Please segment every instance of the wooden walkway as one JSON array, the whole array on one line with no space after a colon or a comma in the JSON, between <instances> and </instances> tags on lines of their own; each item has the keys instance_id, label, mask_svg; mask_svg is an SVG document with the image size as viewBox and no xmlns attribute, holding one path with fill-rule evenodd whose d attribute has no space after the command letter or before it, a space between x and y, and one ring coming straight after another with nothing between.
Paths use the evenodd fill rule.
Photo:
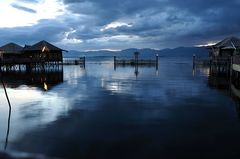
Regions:
<instances>
[{"instance_id":1,"label":"wooden walkway","mask_svg":"<svg viewBox=\"0 0 240 159\"><path fill-rule=\"evenodd\" d=\"M208 59L203 59L197 58L194 54L193 56L193 69L198 65L202 66L206 65L204 66L209 66L210 68L210 73L213 74L228 76L229 76L231 71L232 61L231 57L215 57L211 59L212 58Z\"/></svg>"},{"instance_id":2,"label":"wooden walkway","mask_svg":"<svg viewBox=\"0 0 240 159\"><path fill-rule=\"evenodd\" d=\"M159 57L157 54L155 59L137 59L139 58L133 59L120 59L115 56L114 57L114 65L158 65L159 61Z\"/></svg>"},{"instance_id":3,"label":"wooden walkway","mask_svg":"<svg viewBox=\"0 0 240 159\"><path fill-rule=\"evenodd\" d=\"M231 57L216 57L218 58L213 58L210 63L210 71L214 74L219 74L228 76L230 75L231 67Z\"/></svg>"},{"instance_id":4,"label":"wooden walkway","mask_svg":"<svg viewBox=\"0 0 240 159\"><path fill-rule=\"evenodd\" d=\"M45 59L41 58L26 58L20 57L22 58L10 58L0 59L0 71L34 71L51 70L62 69L62 65L83 65L85 68L85 57L79 58L63 59L65 60L59 61L46 61Z\"/></svg>"},{"instance_id":5,"label":"wooden walkway","mask_svg":"<svg viewBox=\"0 0 240 159\"><path fill-rule=\"evenodd\" d=\"M63 59L62 65L63 64L64 65L85 65L86 58L84 57L80 57L82 58L67 58Z\"/></svg>"},{"instance_id":6,"label":"wooden walkway","mask_svg":"<svg viewBox=\"0 0 240 159\"><path fill-rule=\"evenodd\" d=\"M137 61L133 59L117 59L115 62L115 64L128 65L155 65L156 64L156 60L139 60Z\"/></svg>"}]
</instances>

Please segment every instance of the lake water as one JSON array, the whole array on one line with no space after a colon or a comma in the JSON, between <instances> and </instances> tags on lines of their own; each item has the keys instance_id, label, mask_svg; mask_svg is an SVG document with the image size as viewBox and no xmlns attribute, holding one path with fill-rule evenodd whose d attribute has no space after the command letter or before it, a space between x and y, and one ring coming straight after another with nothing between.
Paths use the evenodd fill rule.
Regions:
<instances>
[{"instance_id":1,"label":"lake water","mask_svg":"<svg viewBox=\"0 0 240 159\"><path fill-rule=\"evenodd\" d=\"M136 68L128 66L114 68L112 61L107 59L103 60L88 61L85 69L78 66L64 66L64 71L56 74L48 74L55 82L50 84L45 80L45 88L49 91L44 91L44 83L35 84L26 75L13 75L6 79L7 90L12 106L9 123L9 109L2 85L0 91L0 151L21 152L34 153L63 158L81 158L114 159L132 158L140 159L161 158L165 159L186 158L240 158L240 130L239 101L230 88L227 81L209 76L209 68L199 68L193 71L191 59L183 58L161 58L158 71L153 67L142 67Z\"/></svg>"}]
</instances>

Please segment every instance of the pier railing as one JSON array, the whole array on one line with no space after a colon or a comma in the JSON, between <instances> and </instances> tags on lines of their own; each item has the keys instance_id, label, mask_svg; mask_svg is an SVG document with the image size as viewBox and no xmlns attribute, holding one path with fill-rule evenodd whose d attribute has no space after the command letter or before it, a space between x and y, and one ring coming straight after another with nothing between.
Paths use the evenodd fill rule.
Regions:
<instances>
[{"instance_id":1,"label":"pier railing","mask_svg":"<svg viewBox=\"0 0 240 159\"><path fill-rule=\"evenodd\" d=\"M121 58L121 59L116 57L115 55L114 58L114 64L117 65L158 65L159 61L159 58L158 53L155 58L156 59L139 59L138 57L133 59L127 59Z\"/></svg>"},{"instance_id":2,"label":"pier railing","mask_svg":"<svg viewBox=\"0 0 240 159\"><path fill-rule=\"evenodd\" d=\"M64 58L63 60L63 64L66 65L85 65L85 60L86 62L85 57L81 57L79 58Z\"/></svg>"},{"instance_id":3,"label":"pier railing","mask_svg":"<svg viewBox=\"0 0 240 159\"><path fill-rule=\"evenodd\" d=\"M218 75L229 77L230 75L231 69L232 57L228 56L230 57L213 57L211 60L210 68L210 72L213 74Z\"/></svg>"},{"instance_id":4,"label":"pier railing","mask_svg":"<svg viewBox=\"0 0 240 159\"><path fill-rule=\"evenodd\" d=\"M26 58L22 57L20 58L6 58L0 59L0 65L16 65L27 64L38 63L53 62L43 58ZM62 62L62 64L67 65L76 65L85 64L85 57L83 57L79 58L63 59L63 61L55 61L58 62Z\"/></svg>"},{"instance_id":5,"label":"pier railing","mask_svg":"<svg viewBox=\"0 0 240 159\"><path fill-rule=\"evenodd\" d=\"M7 65L11 64L9 65L14 64L12 65L19 64L26 64L35 63L39 63L46 62L45 59L41 58L3 58L5 59L1 59L0 62L1 65Z\"/></svg>"}]
</instances>

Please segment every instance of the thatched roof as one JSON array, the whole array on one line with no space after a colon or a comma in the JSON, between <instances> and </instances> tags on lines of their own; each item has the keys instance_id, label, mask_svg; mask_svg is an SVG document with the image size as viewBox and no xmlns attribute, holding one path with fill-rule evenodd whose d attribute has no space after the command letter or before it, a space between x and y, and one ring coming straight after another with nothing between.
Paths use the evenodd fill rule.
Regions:
<instances>
[{"instance_id":1,"label":"thatched roof","mask_svg":"<svg viewBox=\"0 0 240 159\"><path fill-rule=\"evenodd\" d=\"M240 48L240 39L236 37L230 37L228 38L227 38L220 42L215 45L214 46L214 47L224 49L233 49Z\"/></svg>"},{"instance_id":2,"label":"thatched roof","mask_svg":"<svg viewBox=\"0 0 240 159\"><path fill-rule=\"evenodd\" d=\"M23 47L20 46L14 43L9 43L1 47L0 48L0 52L4 53L13 54L17 54L22 52Z\"/></svg>"},{"instance_id":3,"label":"thatched roof","mask_svg":"<svg viewBox=\"0 0 240 159\"><path fill-rule=\"evenodd\" d=\"M31 46L28 46L23 49L26 51L41 51L45 50L54 51L63 51L63 50L53 45L48 42L43 40L44 41L41 41Z\"/></svg>"}]
</instances>

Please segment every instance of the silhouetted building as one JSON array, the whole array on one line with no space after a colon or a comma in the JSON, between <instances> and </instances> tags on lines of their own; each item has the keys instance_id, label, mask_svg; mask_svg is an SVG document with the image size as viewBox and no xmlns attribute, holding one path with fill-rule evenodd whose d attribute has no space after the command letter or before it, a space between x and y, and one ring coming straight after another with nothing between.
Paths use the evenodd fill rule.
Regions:
<instances>
[{"instance_id":1,"label":"silhouetted building","mask_svg":"<svg viewBox=\"0 0 240 159\"><path fill-rule=\"evenodd\" d=\"M62 62L63 58L62 53L63 50L51 44L46 41L41 41L31 46L28 46L26 45L23 50L23 56L29 58L38 58L45 61L46 62Z\"/></svg>"},{"instance_id":2,"label":"silhouetted building","mask_svg":"<svg viewBox=\"0 0 240 159\"><path fill-rule=\"evenodd\" d=\"M21 46L14 43L9 43L1 47L0 48L0 55L1 59L6 58L13 58L17 57L16 58L20 57L23 49L23 47L21 47Z\"/></svg>"},{"instance_id":3,"label":"silhouetted building","mask_svg":"<svg viewBox=\"0 0 240 159\"><path fill-rule=\"evenodd\" d=\"M215 57L228 57L236 55L240 53L240 39L236 37L231 37L227 38L220 42L214 45L208 47L209 51L209 56L214 58Z\"/></svg>"}]
</instances>

